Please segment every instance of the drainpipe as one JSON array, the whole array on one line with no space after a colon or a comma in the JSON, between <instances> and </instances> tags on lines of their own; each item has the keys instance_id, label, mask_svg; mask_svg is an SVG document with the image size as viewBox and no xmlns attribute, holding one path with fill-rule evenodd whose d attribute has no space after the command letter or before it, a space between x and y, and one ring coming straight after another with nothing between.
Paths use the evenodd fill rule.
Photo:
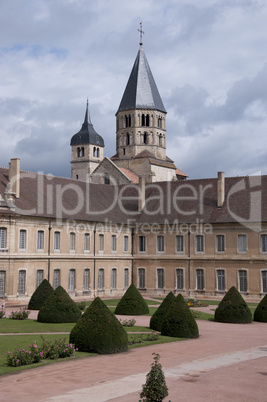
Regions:
<instances>
[{"instance_id":1,"label":"drainpipe","mask_svg":"<svg viewBox=\"0 0 267 402\"><path fill-rule=\"evenodd\" d=\"M49 226L48 230L49 228L48 237L48 281L50 284L50 262L51 248L51 244L50 246L51 240L51 231L52 227L51 225L51 221L49 221Z\"/></svg>"},{"instance_id":2,"label":"drainpipe","mask_svg":"<svg viewBox=\"0 0 267 402\"><path fill-rule=\"evenodd\" d=\"M190 260L191 254L191 247L190 228L188 231L188 294L190 297L190 289L191 279L190 275L191 267L191 258Z\"/></svg>"},{"instance_id":3,"label":"drainpipe","mask_svg":"<svg viewBox=\"0 0 267 402\"><path fill-rule=\"evenodd\" d=\"M133 284L133 276L134 260L133 258L134 254L134 227L132 227L131 230L131 252L132 260L131 269L132 267L131 272L131 284Z\"/></svg>"},{"instance_id":4,"label":"drainpipe","mask_svg":"<svg viewBox=\"0 0 267 402\"><path fill-rule=\"evenodd\" d=\"M94 248L93 257L94 255L93 261L94 277L93 285L94 287L94 298L96 297L95 294L95 283L96 285L95 276L96 268L95 249L96 243L95 245L96 233L96 225L97 225L95 222L94 229Z\"/></svg>"}]
</instances>

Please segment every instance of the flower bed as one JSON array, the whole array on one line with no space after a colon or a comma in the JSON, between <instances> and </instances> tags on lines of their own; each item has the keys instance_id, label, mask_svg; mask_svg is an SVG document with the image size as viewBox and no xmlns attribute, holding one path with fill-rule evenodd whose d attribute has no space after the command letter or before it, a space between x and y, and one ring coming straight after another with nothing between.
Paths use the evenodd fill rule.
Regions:
<instances>
[{"instance_id":1,"label":"flower bed","mask_svg":"<svg viewBox=\"0 0 267 402\"><path fill-rule=\"evenodd\" d=\"M185 298L185 300L189 307L206 307L209 305L207 304L206 304L196 299L192 298Z\"/></svg>"},{"instance_id":2,"label":"flower bed","mask_svg":"<svg viewBox=\"0 0 267 402\"><path fill-rule=\"evenodd\" d=\"M45 339L42 337L42 344L39 348L35 343L29 346L27 350L23 349L17 350L17 349L12 353L7 351L7 365L10 366L16 367L40 362L43 359L56 359L74 356L78 349L72 344L66 344L64 339L55 340L54 342Z\"/></svg>"}]
</instances>

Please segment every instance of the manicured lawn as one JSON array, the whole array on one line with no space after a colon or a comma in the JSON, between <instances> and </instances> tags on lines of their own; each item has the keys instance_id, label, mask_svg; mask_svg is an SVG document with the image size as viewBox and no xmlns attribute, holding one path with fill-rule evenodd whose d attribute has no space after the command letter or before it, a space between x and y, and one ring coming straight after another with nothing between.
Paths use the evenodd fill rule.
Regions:
<instances>
[{"instance_id":1,"label":"manicured lawn","mask_svg":"<svg viewBox=\"0 0 267 402\"><path fill-rule=\"evenodd\" d=\"M113 306L117 306L118 302L119 304L120 299L110 299L104 300L103 298L102 300L108 307ZM145 299L145 302L149 305L159 305L161 302L161 300L149 300ZM86 306L89 306L92 302L93 301L86 301Z\"/></svg>"},{"instance_id":2,"label":"manicured lawn","mask_svg":"<svg viewBox=\"0 0 267 402\"><path fill-rule=\"evenodd\" d=\"M35 320L30 319L24 320L17 320L6 318L0 320L0 333L33 333L38 332L36 333L55 332L70 332L73 327L76 323L59 323L55 324L47 323L42 323Z\"/></svg>"}]
</instances>

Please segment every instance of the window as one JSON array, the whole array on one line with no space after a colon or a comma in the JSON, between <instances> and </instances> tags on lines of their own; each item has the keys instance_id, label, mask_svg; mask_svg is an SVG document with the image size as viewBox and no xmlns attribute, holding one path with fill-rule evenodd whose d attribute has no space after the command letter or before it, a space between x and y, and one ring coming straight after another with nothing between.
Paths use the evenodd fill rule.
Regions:
<instances>
[{"instance_id":1,"label":"window","mask_svg":"<svg viewBox=\"0 0 267 402\"><path fill-rule=\"evenodd\" d=\"M144 289L145 287L145 269L143 268L139 268L138 271L138 280L139 288Z\"/></svg>"},{"instance_id":2,"label":"window","mask_svg":"<svg viewBox=\"0 0 267 402\"><path fill-rule=\"evenodd\" d=\"M239 291L242 292L247 292L247 271L245 270L241 270L238 272L239 276Z\"/></svg>"},{"instance_id":3,"label":"window","mask_svg":"<svg viewBox=\"0 0 267 402\"><path fill-rule=\"evenodd\" d=\"M129 270L130 269L126 268L124 270L124 288L127 289L129 285Z\"/></svg>"},{"instance_id":4,"label":"window","mask_svg":"<svg viewBox=\"0 0 267 402\"><path fill-rule=\"evenodd\" d=\"M71 232L69 238L69 250L71 251L75 251L75 242L76 238L74 237L76 237L74 232Z\"/></svg>"},{"instance_id":5,"label":"window","mask_svg":"<svg viewBox=\"0 0 267 402\"><path fill-rule=\"evenodd\" d=\"M130 145L130 136L128 132L126 135L126 144L127 146Z\"/></svg>"},{"instance_id":6,"label":"window","mask_svg":"<svg viewBox=\"0 0 267 402\"><path fill-rule=\"evenodd\" d=\"M146 237L144 236L139 236L139 251L141 252L145 252L146 250Z\"/></svg>"},{"instance_id":7,"label":"window","mask_svg":"<svg viewBox=\"0 0 267 402\"><path fill-rule=\"evenodd\" d=\"M90 286L90 270L88 269L84 269L83 282L83 289L84 291L88 291Z\"/></svg>"},{"instance_id":8,"label":"window","mask_svg":"<svg viewBox=\"0 0 267 402\"><path fill-rule=\"evenodd\" d=\"M99 290L103 290L104 288L104 269L102 268L100 268L98 272L98 288Z\"/></svg>"},{"instance_id":9,"label":"window","mask_svg":"<svg viewBox=\"0 0 267 402\"><path fill-rule=\"evenodd\" d=\"M24 295L25 293L26 277L26 272L25 270L21 270L20 272L19 270L19 274L18 291L19 295Z\"/></svg>"},{"instance_id":10,"label":"window","mask_svg":"<svg viewBox=\"0 0 267 402\"><path fill-rule=\"evenodd\" d=\"M128 252L129 250L129 237L128 236L124 236L124 252Z\"/></svg>"},{"instance_id":11,"label":"window","mask_svg":"<svg viewBox=\"0 0 267 402\"><path fill-rule=\"evenodd\" d=\"M36 287L37 287L42 283L43 279L43 270L37 270L37 274Z\"/></svg>"},{"instance_id":12,"label":"window","mask_svg":"<svg viewBox=\"0 0 267 402\"><path fill-rule=\"evenodd\" d=\"M99 252L104 252L104 234L99 234Z\"/></svg>"},{"instance_id":13,"label":"window","mask_svg":"<svg viewBox=\"0 0 267 402\"><path fill-rule=\"evenodd\" d=\"M261 237L261 251L263 252L267 252L267 234L262 234Z\"/></svg>"},{"instance_id":14,"label":"window","mask_svg":"<svg viewBox=\"0 0 267 402\"><path fill-rule=\"evenodd\" d=\"M20 230L19 245L19 249L26 249L26 230Z\"/></svg>"},{"instance_id":15,"label":"window","mask_svg":"<svg viewBox=\"0 0 267 402\"><path fill-rule=\"evenodd\" d=\"M0 271L0 297L4 297L5 293L5 271Z\"/></svg>"},{"instance_id":16,"label":"window","mask_svg":"<svg viewBox=\"0 0 267 402\"><path fill-rule=\"evenodd\" d=\"M216 238L217 252L224 252L225 250L225 240L224 235L217 235Z\"/></svg>"},{"instance_id":17,"label":"window","mask_svg":"<svg viewBox=\"0 0 267 402\"><path fill-rule=\"evenodd\" d=\"M111 242L111 250L112 252L116 252L117 250L117 237L116 235L112 235Z\"/></svg>"},{"instance_id":18,"label":"window","mask_svg":"<svg viewBox=\"0 0 267 402\"><path fill-rule=\"evenodd\" d=\"M241 253L246 253L247 251L247 236L245 235L238 235L238 252Z\"/></svg>"},{"instance_id":19,"label":"window","mask_svg":"<svg viewBox=\"0 0 267 402\"><path fill-rule=\"evenodd\" d=\"M60 250L60 232L55 232L54 235L54 250Z\"/></svg>"},{"instance_id":20,"label":"window","mask_svg":"<svg viewBox=\"0 0 267 402\"><path fill-rule=\"evenodd\" d=\"M176 288L182 290L184 287L184 270L179 268L180 269L176 269Z\"/></svg>"},{"instance_id":21,"label":"window","mask_svg":"<svg viewBox=\"0 0 267 402\"><path fill-rule=\"evenodd\" d=\"M53 288L56 289L59 285L60 287L60 271L59 269L55 269L54 272L53 284Z\"/></svg>"},{"instance_id":22,"label":"window","mask_svg":"<svg viewBox=\"0 0 267 402\"><path fill-rule=\"evenodd\" d=\"M84 236L84 251L90 251L90 235L89 233L85 233Z\"/></svg>"},{"instance_id":23,"label":"window","mask_svg":"<svg viewBox=\"0 0 267 402\"><path fill-rule=\"evenodd\" d=\"M164 252L164 236L160 235L161 236L157 236L157 251L160 252Z\"/></svg>"},{"instance_id":24,"label":"window","mask_svg":"<svg viewBox=\"0 0 267 402\"><path fill-rule=\"evenodd\" d=\"M197 290L204 290L204 270L202 269L197 269L196 272L196 286Z\"/></svg>"},{"instance_id":25,"label":"window","mask_svg":"<svg viewBox=\"0 0 267 402\"><path fill-rule=\"evenodd\" d=\"M184 250L184 240L182 235L177 235L176 238L176 251L179 252L183 252Z\"/></svg>"},{"instance_id":26,"label":"window","mask_svg":"<svg viewBox=\"0 0 267 402\"><path fill-rule=\"evenodd\" d=\"M110 177L108 173L105 173L103 177L104 177L104 184L105 184L109 185L110 183Z\"/></svg>"},{"instance_id":27,"label":"window","mask_svg":"<svg viewBox=\"0 0 267 402\"><path fill-rule=\"evenodd\" d=\"M196 235L196 252L203 252L204 250L204 242L203 235Z\"/></svg>"},{"instance_id":28,"label":"window","mask_svg":"<svg viewBox=\"0 0 267 402\"><path fill-rule=\"evenodd\" d=\"M37 249L39 250L43 250L44 248L44 231L40 230L38 230L37 235Z\"/></svg>"},{"instance_id":29,"label":"window","mask_svg":"<svg viewBox=\"0 0 267 402\"><path fill-rule=\"evenodd\" d=\"M112 289L116 289L117 285L117 270L116 268L112 268L111 283L111 287Z\"/></svg>"},{"instance_id":30,"label":"window","mask_svg":"<svg viewBox=\"0 0 267 402\"><path fill-rule=\"evenodd\" d=\"M263 293L267 293L267 271L261 271L262 287L262 291Z\"/></svg>"},{"instance_id":31,"label":"window","mask_svg":"<svg viewBox=\"0 0 267 402\"><path fill-rule=\"evenodd\" d=\"M217 290L220 291L225 291L225 271L221 269L220 269L216 271L217 275Z\"/></svg>"},{"instance_id":32,"label":"window","mask_svg":"<svg viewBox=\"0 0 267 402\"><path fill-rule=\"evenodd\" d=\"M3 227L1 227L0 230L0 249L5 249L6 247L6 241L7 233L7 229Z\"/></svg>"},{"instance_id":33,"label":"window","mask_svg":"<svg viewBox=\"0 0 267 402\"><path fill-rule=\"evenodd\" d=\"M161 269L157 269L157 279L158 289L163 289L164 287L164 269L160 268Z\"/></svg>"},{"instance_id":34,"label":"window","mask_svg":"<svg viewBox=\"0 0 267 402\"><path fill-rule=\"evenodd\" d=\"M74 292L75 288L75 269L70 269L69 274L69 292Z\"/></svg>"}]
</instances>

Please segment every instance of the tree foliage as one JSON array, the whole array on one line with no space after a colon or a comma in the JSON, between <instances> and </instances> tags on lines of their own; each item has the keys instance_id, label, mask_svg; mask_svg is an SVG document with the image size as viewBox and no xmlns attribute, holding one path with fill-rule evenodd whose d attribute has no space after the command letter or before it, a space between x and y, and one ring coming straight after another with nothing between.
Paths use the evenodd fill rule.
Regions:
<instances>
[{"instance_id":1,"label":"tree foliage","mask_svg":"<svg viewBox=\"0 0 267 402\"><path fill-rule=\"evenodd\" d=\"M146 382L143 386L140 396L144 402L161 402L168 394L168 389L166 384L165 377L161 364L159 362L160 355L153 352L154 358L154 363L151 364L151 369L146 377Z\"/></svg>"},{"instance_id":2,"label":"tree foliage","mask_svg":"<svg viewBox=\"0 0 267 402\"><path fill-rule=\"evenodd\" d=\"M214 317L215 321L219 322L232 323L252 323L252 315L250 310L242 296L237 289L233 285L229 290L219 304L215 311L215 315Z\"/></svg>"},{"instance_id":3,"label":"tree foliage","mask_svg":"<svg viewBox=\"0 0 267 402\"><path fill-rule=\"evenodd\" d=\"M77 323L72 330L70 334L70 343L75 344L79 351L89 352L103 354L107 354L123 352L128 349L128 337L124 328L115 316L98 296L91 304Z\"/></svg>"},{"instance_id":4,"label":"tree foliage","mask_svg":"<svg viewBox=\"0 0 267 402\"><path fill-rule=\"evenodd\" d=\"M49 283L47 279L44 279L34 292L31 297L28 305L28 309L33 310L40 310L40 309L49 296L54 292L54 290L50 283Z\"/></svg>"},{"instance_id":5,"label":"tree foliage","mask_svg":"<svg viewBox=\"0 0 267 402\"><path fill-rule=\"evenodd\" d=\"M267 322L267 294L266 294L257 306L254 313L254 321L263 322Z\"/></svg>"},{"instance_id":6,"label":"tree foliage","mask_svg":"<svg viewBox=\"0 0 267 402\"><path fill-rule=\"evenodd\" d=\"M59 286L56 289L48 298L44 303L38 313L37 321L41 322L52 323L56 323L77 322L81 316L81 312L79 308L64 289L63 287Z\"/></svg>"},{"instance_id":7,"label":"tree foliage","mask_svg":"<svg viewBox=\"0 0 267 402\"><path fill-rule=\"evenodd\" d=\"M149 309L147 304L142 296L134 284L131 284L121 299L117 306L115 310L115 314L122 315L144 315L149 313Z\"/></svg>"},{"instance_id":8,"label":"tree foliage","mask_svg":"<svg viewBox=\"0 0 267 402\"><path fill-rule=\"evenodd\" d=\"M169 292L153 315L152 316L150 320L150 328L157 331L161 332L161 329L164 318L170 306L175 299L174 293L170 292Z\"/></svg>"},{"instance_id":9,"label":"tree foliage","mask_svg":"<svg viewBox=\"0 0 267 402\"><path fill-rule=\"evenodd\" d=\"M170 306L162 324L161 333L163 335L174 337L189 338L197 338L199 335L198 325L185 300L181 294L179 294L175 299Z\"/></svg>"}]
</instances>

